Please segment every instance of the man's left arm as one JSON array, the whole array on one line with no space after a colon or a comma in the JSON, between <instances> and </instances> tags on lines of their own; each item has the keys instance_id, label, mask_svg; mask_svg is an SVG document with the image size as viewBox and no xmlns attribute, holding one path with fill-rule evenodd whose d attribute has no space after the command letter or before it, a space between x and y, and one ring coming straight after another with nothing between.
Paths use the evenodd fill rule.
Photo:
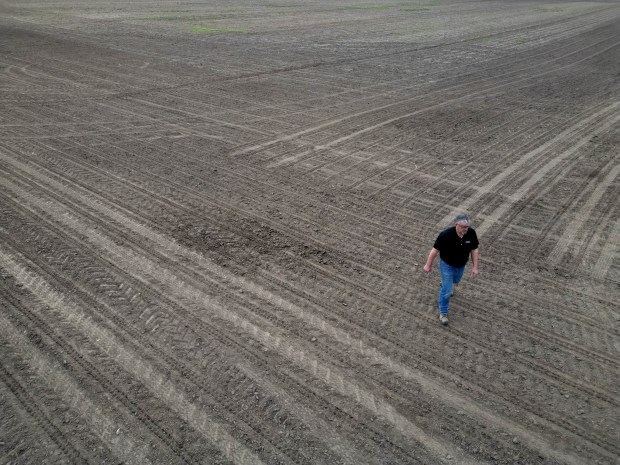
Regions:
<instances>
[{"instance_id":1,"label":"man's left arm","mask_svg":"<svg viewBox=\"0 0 620 465\"><path fill-rule=\"evenodd\" d=\"M479 252L477 248L471 251L472 263L473 264L472 269L472 277L475 278L478 276L478 258Z\"/></svg>"}]
</instances>

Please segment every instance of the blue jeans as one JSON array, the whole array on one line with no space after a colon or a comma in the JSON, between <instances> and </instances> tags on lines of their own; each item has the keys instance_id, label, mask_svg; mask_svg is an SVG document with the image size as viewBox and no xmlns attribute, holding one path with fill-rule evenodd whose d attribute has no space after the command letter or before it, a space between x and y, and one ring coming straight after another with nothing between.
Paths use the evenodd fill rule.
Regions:
<instances>
[{"instance_id":1,"label":"blue jeans","mask_svg":"<svg viewBox=\"0 0 620 465\"><path fill-rule=\"evenodd\" d=\"M464 273L465 266L461 267L453 267L441 260L439 266L442 279L438 299L438 303L440 314L447 315L448 313L449 304L454 284L459 284Z\"/></svg>"}]
</instances>

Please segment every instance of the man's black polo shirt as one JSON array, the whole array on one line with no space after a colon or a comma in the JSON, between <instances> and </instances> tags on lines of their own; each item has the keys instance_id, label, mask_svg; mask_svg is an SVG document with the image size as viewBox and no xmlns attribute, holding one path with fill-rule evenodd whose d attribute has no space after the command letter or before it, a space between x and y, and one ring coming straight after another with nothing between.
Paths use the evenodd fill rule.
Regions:
<instances>
[{"instance_id":1,"label":"man's black polo shirt","mask_svg":"<svg viewBox=\"0 0 620 465\"><path fill-rule=\"evenodd\" d=\"M437 238L433 247L439 251L441 260L453 267L464 267L468 261L469 257L471 251L478 248L479 244L475 230L470 227L462 238L458 236L455 225L441 232Z\"/></svg>"}]
</instances>

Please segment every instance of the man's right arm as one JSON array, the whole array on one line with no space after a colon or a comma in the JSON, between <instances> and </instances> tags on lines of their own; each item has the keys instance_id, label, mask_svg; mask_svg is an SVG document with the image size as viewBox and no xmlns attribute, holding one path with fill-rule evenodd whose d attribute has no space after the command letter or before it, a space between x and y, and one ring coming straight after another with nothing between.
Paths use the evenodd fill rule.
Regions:
<instances>
[{"instance_id":1,"label":"man's right arm","mask_svg":"<svg viewBox=\"0 0 620 465\"><path fill-rule=\"evenodd\" d=\"M439 250L433 247L430 252L426 263L423 268L425 272L429 272L431 271L433 262L435 258L439 253Z\"/></svg>"}]
</instances>

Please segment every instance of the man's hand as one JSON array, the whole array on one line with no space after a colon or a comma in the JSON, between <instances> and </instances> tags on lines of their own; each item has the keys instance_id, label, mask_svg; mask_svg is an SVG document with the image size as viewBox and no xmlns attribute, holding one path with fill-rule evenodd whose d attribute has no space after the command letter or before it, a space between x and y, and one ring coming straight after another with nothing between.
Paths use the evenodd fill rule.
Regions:
<instances>
[{"instance_id":1,"label":"man's hand","mask_svg":"<svg viewBox=\"0 0 620 465\"><path fill-rule=\"evenodd\" d=\"M431 271L431 264L428 264L428 263L424 265L423 270L428 273L429 272Z\"/></svg>"},{"instance_id":2,"label":"man's hand","mask_svg":"<svg viewBox=\"0 0 620 465\"><path fill-rule=\"evenodd\" d=\"M476 278L478 276L479 272L477 267L473 267L472 270L472 278Z\"/></svg>"}]
</instances>

